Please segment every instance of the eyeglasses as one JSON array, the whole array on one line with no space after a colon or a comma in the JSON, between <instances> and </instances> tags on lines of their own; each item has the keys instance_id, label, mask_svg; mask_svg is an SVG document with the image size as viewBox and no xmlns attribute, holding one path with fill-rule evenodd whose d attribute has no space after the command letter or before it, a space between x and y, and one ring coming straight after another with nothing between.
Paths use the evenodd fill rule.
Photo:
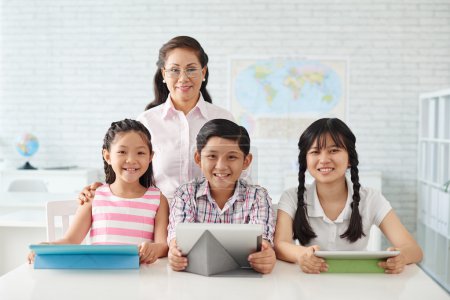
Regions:
<instances>
[{"instance_id":1,"label":"eyeglasses","mask_svg":"<svg viewBox=\"0 0 450 300\"><path fill-rule=\"evenodd\" d=\"M174 68L170 68L168 69L164 68L166 76L170 78L178 78L181 76L181 72L185 72L183 73L189 78L196 78L200 76L202 72L202 69L194 68L190 68L182 70L183 69Z\"/></svg>"}]
</instances>

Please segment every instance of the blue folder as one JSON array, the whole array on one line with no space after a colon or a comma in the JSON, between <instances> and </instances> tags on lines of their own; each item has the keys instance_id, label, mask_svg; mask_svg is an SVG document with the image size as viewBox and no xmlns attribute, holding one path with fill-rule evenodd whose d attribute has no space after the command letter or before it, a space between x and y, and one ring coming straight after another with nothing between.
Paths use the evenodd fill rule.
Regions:
<instances>
[{"instance_id":1,"label":"blue folder","mask_svg":"<svg viewBox=\"0 0 450 300\"><path fill-rule=\"evenodd\" d=\"M34 268L37 269L139 269L139 263L138 247L135 245L44 245L41 244L37 245L30 245L29 248L35 252L35 257Z\"/></svg>"}]
</instances>

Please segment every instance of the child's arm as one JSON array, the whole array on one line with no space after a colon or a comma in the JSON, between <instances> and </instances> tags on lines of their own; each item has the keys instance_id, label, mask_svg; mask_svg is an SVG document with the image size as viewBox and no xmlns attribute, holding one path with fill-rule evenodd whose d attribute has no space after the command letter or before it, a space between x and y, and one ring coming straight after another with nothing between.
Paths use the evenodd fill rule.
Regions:
<instances>
[{"instance_id":1,"label":"child's arm","mask_svg":"<svg viewBox=\"0 0 450 300\"><path fill-rule=\"evenodd\" d=\"M51 244L80 244L84 239L89 231L91 227L92 221L92 201L84 204L86 205L79 206L77 210L73 220L63 238L49 243Z\"/></svg>"},{"instance_id":2,"label":"child's arm","mask_svg":"<svg viewBox=\"0 0 450 300\"><path fill-rule=\"evenodd\" d=\"M139 252L141 264L142 263L150 264L156 261L159 257L163 257L167 256L168 249L167 242L167 231L169 210L168 206L168 202L165 196L161 194L160 199L160 205L157 211L155 219L154 236L154 243L150 243L146 242L142 243L139 247Z\"/></svg>"},{"instance_id":3,"label":"child's arm","mask_svg":"<svg viewBox=\"0 0 450 300\"><path fill-rule=\"evenodd\" d=\"M394 247L393 249L401 251L399 255L395 257L387 259L386 262L380 262L379 265L384 268L385 268L387 273L401 273L403 270L406 264L421 262L423 254L421 248L403 225L398 217L392 209L382 221L380 225L381 230Z\"/></svg>"},{"instance_id":4,"label":"child's arm","mask_svg":"<svg viewBox=\"0 0 450 300\"><path fill-rule=\"evenodd\" d=\"M322 259L315 256L313 252L319 250L319 246L316 245L308 247L293 244L293 221L289 214L279 209L277 216L277 221L274 241L277 258L289 262L298 264L304 273L315 273L326 272L328 269L326 262Z\"/></svg>"}]
</instances>

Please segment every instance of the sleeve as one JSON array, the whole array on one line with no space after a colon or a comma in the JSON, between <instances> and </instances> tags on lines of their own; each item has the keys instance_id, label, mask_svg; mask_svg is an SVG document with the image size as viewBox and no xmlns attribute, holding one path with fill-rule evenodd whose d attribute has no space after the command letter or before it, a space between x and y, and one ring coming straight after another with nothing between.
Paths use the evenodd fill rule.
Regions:
<instances>
[{"instance_id":1,"label":"sleeve","mask_svg":"<svg viewBox=\"0 0 450 300\"><path fill-rule=\"evenodd\" d=\"M283 193L278 204L278 209L283 211L286 212L294 221L296 211L298 206L297 192L297 188L292 188L283 192Z\"/></svg>"},{"instance_id":2,"label":"sleeve","mask_svg":"<svg viewBox=\"0 0 450 300\"><path fill-rule=\"evenodd\" d=\"M249 223L254 224L261 224L264 226L263 233L263 238L269 241L273 246L273 237L275 228L274 223L274 216L272 206L271 207L272 200L268 194L267 190L261 187L257 187L254 194L255 200L253 204L249 213L250 219Z\"/></svg>"},{"instance_id":3,"label":"sleeve","mask_svg":"<svg viewBox=\"0 0 450 300\"><path fill-rule=\"evenodd\" d=\"M191 200L193 195L189 192L189 188L187 184L178 187L174 194L174 197L170 203L170 209L168 231L168 235L167 240L169 244L172 239L176 238L176 225L179 223L191 223L195 222L195 208Z\"/></svg>"},{"instance_id":4,"label":"sleeve","mask_svg":"<svg viewBox=\"0 0 450 300\"><path fill-rule=\"evenodd\" d=\"M376 190L370 189L368 195L370 198L370 212L373 222L376 226L379 226L388 213L392 210L392 207L388 200L381 194L381 192Z\"/></svg>"}]
</instances>

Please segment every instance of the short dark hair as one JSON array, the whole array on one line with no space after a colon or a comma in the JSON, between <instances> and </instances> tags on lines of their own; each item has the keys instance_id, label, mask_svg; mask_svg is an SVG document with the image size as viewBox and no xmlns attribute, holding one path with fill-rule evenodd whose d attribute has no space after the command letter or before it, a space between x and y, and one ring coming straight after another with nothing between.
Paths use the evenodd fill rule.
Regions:
<instances>
[{"instance_id":1,"label":"short dark hair","mask_svg":"<svg viewBox=\"0 0 450 300\"><path fill-rule=\"evenodd\" d=\"M200 153L207 143L211 137L218 137L235 141L237 141L240 149L244 154L244 157L248 155L250 151L250 139L249 135L247 131L244 127L237 124L229 120L225 119L214 119L205 123L199 132L196 139L197 143L197 151Z\"/></svg>"},{"instance_id":2,"label":"short dark hair","mask_svg":"<svg viewBox=\"0 0 450 300\"><path fill-rule=\"evenodd\" d=\"M102 153L102 158L103 156L103 150L107 150L109 152L112 144L115 138L118 134L133 131L137 132L143 139L147 144L151 153L152 152L151 135L147 128L140 122L135 120L127 119L111 123L110 127L107 131L103 140ZM152 162L150 161L147 171L139 179L140 184L145 187L148 188L152 186L155 186L155 182L153 174ZM106 179L106 183L111 184L116 180L116 175L111 165L106 162L103 157L104 169Z\"/></svg>"}]
</instances>

